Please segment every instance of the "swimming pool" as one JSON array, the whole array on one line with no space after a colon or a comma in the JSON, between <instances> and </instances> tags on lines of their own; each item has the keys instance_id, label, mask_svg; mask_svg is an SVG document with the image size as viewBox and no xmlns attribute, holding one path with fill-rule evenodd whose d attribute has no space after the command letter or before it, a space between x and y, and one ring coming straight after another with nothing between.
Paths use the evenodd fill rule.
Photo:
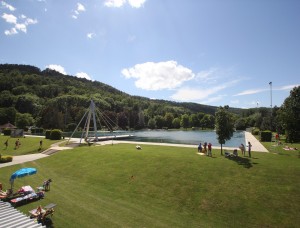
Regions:
<instances>
[{"instance_id":1,"label":"swimming pool","mask_svg":"<svg viewBox=\"0 0 300 228\"><path fill-rule=\"evenodd\" d=\"M211 131L201 130L194 131L172 130L145 130L141 131L134 131L126 132L134 136L126 140L132 141L149 142L161 142L165 143L184 144L196 145L200 143L205 143L203 142L211 143L215 146L220 146L217 139L217 135L215 131ZM230 147L236 147L243 143L245 144L245 135L244 131L235 131L231 139L227 141L223 146Z\"/></svg>"}]
</instances>

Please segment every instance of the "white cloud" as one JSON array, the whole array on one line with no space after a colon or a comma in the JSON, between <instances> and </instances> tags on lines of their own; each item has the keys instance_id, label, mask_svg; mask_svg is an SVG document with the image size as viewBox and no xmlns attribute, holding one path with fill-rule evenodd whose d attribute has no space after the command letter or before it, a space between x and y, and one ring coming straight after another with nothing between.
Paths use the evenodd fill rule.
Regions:
<instances>
[{"instance_id":1,"label":"white cloud","mask_svg":"<svg viewBox=\"0 0 300 228\"><path fill-rule=\"evenodd\" d=\"M89 33L85 36L87 36L87 38L91 39L95 37L97 35L94 33Z\"/></svg>"},{"instance_id":2,"label":"white cloud","mask_svg":"<svg viewBox=\"0 0 300 228\"><path fill-rule=\"evenodd\" d=\"M7 4L6 2L2 1L2 6L3 6L10 10L11 11L15 11L15 8L11 5Z\"/></svg>"},{"instance_id":3,"label":"white cloud","mask_svg":"<svg viewBox=\"0 0 300 228\"><path fill-rule=\"evenodd\" d=\"M25 33L27 32L27 26L30 25L38 23L39 22L35 19L32 19L27 17L23 14L19 16L19 18L21 21L21 23L18 23L18 21L17 17L11 14L7 14L5 12L2 16L2 17L7 23L14 24L14 27L9 30L6 30L4 31L5 35L13 35L18 33L18 31L21 31Z\"/></svg>"},{"instance_id":4,"label":"white cloud","mask_svg":"<svg viewBox=\"0 0 300 228\"><path fill-rule=\"evenodd\" d=\"M165 62L160 62L156 63L152 62L148 62L140 64L138 64L131 68L124 69L120 72L127 78L133 78L137 79L135 82L136 87L147 90L152 90L173 89L179 87L183 82L191 80L195 77L194 73L189 69L180 65L178 65L176 61L167 61Z\"/></svg>"},{"instance_id":5,"label":"white cloud","mask_svg":"<svg viewBox=\"0 0 300 228\"><path fill-rule=\"evenodd\" d=\"M15 15L3 13L2 18L8 23L16 24L17 22L17 17L13 16Z\"/></svg>"},{"instance_id":6,"label":"white cloud","mask_svg":"<svg viewBox=\"0 0 300 228\"><path fill-rule=\"evenodd\" d=\"M25 23L26 25L37 24L38 22L36 19L26 18Z\"/></svg>"},{"instance_id":7,"label":"white cloud","mask_svg":"<svg viewBox=\"0 0 300 228\"><path fill-rule=\"evenodd\" d=\"M181 101L204 101L204 99L206 99L211 95L212 95L228 87L224 83L224 85L208 88L200 89L202 88L191 88L189 87L181 88L174 94L170 97L174 100Z\"/></svg>"},{"instance_id":8,"label":"white cloud","mask_svg":"<svg viewBox=\"0 0 300 228\"><path fill-rule=\"evenodd\" d=\"M77 3L77 10L78 12L82 12L86 11L85 7L80 3Z\"/></svg>"},{"instance_id":9,"label":"white cloud","mask_svg":"<svg viewBox=\"0 0 300 228\"><path fill-rule=\"evenodd\" d=\"M146 0L128 0L128 4L129 3L131 7L138 8L139 8L144 5L144 2L145 4Z\"/></svg>"},{"instance_id":10,"label":"white cloud","mask_svg":"<svg viewBox=\"0 0 300 228\"><path fill-rule=\"evenodd\" d=\"M297 84L295 85L291 85L283 86L275 90L291 90L295 87L300 86Z\"/></svg>"},{"instance_id":11,"label":"white cloud","mask_svg":"<svg viewBox=\"0 0 300 228\"><path fill-rule=\"evenodd\" d=\"M200 71L196 76L196 80L201 82L208 83L212 83L216 82L216 80L221 76L219 75L224 73L221 73L219 69L215 68L211 68L208 70Z\"/></svg>"},{"instance_id":12,"label":"white cloud","mask_svg":"<svg viewBox=\"0 0 300 228\"><path fill-rule=\"evenodd\" d=\"M76 73L76 77L80 78L84 78L90 80L92 80L90 76L86 73L82 72L78 72L80 73Z\"/></svg>"},{"instance_id":13,"label":"white cloud","mask_svg":"<svg viewBox=\"0 0 300 228\"><path fill-rule=\"evenodd\" d=\"M126 0L105 0L104 5L107 7L114 7L118 8L123 6L126 2Z\"/></svg>"},{"instance_id":14,"label":"white cloud","mask_svg":"<svg viewBox=\"0 0 300 228\"><path fill-rule=\"evenodd\" d=\"M16 29L21 31L25 33L27 32L27 28L25 24L16 24L15 27Z\"/></svg>"},{"instance_id":15,"label":"white cloud","mask_svg":"<svg viewBox=\"0 0 300 228\"><path fill-rule=\"evenodd\" d=\"M51 64L45 67L56 71L62 74L66 75L67 74L64 68L65 67L60 66L62 65Z\"/></svg>"},{"instance_id":16,"label":"white cloud","mask_svg":"<svg viewBox=\"0 0 300 228\"><path fill-rule=\"evenodd\" d=\"M251 90L246 90L240 93L233 95L236 96L248 95L260 93L264 91L266 91L266 89L253 89Z\"/></svg>"},{"instance_id":17,"label":"white cloud","mask_svg":"<svg viewBox=\"0 0 300 228\"><path fill-rule=\"evenodd\" d=\"M218 96L211 97L199 102L199 103L204 104L210 104L221 100L225 97L227 96L225 95L216 95Z\"/></svg>"},{"instance_id":18,"label":"white cloud","mask_svg":"<svg viewBox=\"0 0 300 228\"><path fill-rule=\"evenodd\" d=\"M6 35L13 35L18 33L16 29L17 28L12 28L9 30L5 30L4 33Z\"/></svg>"},{"instance_id":19,"label":"white cloud","mask_svg":"<svg viewBox=\"0 0 300 228\"><path fill-rule=\"evenodd\" d=\"M108 7L115 8L119 8L126 4L127 2L131 7L135 8L139 8L143 6L146 1L147 0L126 0L128 1L124 0L105 0L104 3L105 6Z\"/></svg>"},{"instance_id":20,"label":"white cloud","mask_svg":"<svg viewBox=\"0 0 300 228\"><path fill-rule=\"evenodd\" d=\"M72 11L75 13L71 15L73 19L77 19L79 14L82 12L86 11L85 7L81 3L77 3L77 5L76 10Z\"/></svg>"}]
</instances>

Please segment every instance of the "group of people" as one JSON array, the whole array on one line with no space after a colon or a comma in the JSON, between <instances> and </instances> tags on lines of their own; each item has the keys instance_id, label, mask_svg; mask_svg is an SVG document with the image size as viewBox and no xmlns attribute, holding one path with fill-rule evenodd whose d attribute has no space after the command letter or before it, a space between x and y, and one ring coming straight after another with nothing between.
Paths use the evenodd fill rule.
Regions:
<instances>
[{"instance_id":1,"label":"group of people","mask_svg":"<svg viewBox=\"0 0 300 228\"><path fill-rule=\"evenodd\" d=\"M202 146L202 143L199 143L198 147L198 151L199 153L203 153L207 155L208 156L212 156L212 144L210 143L205 142ZM239 150L240 149L243 156L247 155L246 154L246 148L244 144L243 143L239 146ZM252 145L249 140L247 147L248 147L248 155L251 159L251 151ZM235 149L233 153L234 155L238 156L238 153L236 149Z\"/></svg>"},{"instance_id":2,"label":"group of people","mask_svg":"<svg viewBox=\"0 0 300 228\"><path fill-rule=\"evenodd\" d=\"M240 148L242 155L245 156L246 154L246 149L244 144L242 143L239 148ZM251 149L252 145L249 140L247 147L248 147L248 155L251 159Z\"/></svg>"},{"instance_id":3,"label":"group of people","mask_svg":"<svg viewBox=\"0 0 300 228\"><path fill-rule=\"evenodd\" d=\"M206 141L203 145L203 147L201 142L198 146L198 151L199 153L203 153L207 155L208 156L212 157L212 145L209 141L208 145Z\"/></svg>"}]
</instances>

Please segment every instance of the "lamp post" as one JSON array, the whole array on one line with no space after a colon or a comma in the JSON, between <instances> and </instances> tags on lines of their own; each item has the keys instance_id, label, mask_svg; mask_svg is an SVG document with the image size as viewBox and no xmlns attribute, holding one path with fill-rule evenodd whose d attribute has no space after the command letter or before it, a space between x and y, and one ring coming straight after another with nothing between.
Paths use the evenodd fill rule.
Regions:
<instances>
[{"instance_id":1,"label":"lamp post","mask_svg":"<svg viewBox=\"0 0 300 228\"><path fill-rule=\"evenodd\" d=\"M270 108L271 106L271 112L270 125L270 129L272 132L272 82L269 82L270 88L270 97L271 103Z\"/></svg>"}]
</instances>

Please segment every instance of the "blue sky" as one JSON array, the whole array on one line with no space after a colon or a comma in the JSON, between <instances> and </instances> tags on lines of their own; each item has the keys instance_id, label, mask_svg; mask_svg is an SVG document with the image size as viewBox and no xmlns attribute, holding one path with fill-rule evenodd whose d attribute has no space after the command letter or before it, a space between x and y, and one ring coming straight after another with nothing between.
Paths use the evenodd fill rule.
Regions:
<instances>
[{"instance_id":1,"label":"blue sky","mask_svg":"<svg viewBox=\"0 0 300 228\"><path fill-rule=\"evenodd\" d=\"M241 108L270 107L272 94L272 105L280 106L293 87L300 84L300 0L87 0L83 1L37 0L0 1L0 63L25 64L37 66L42 70L51 68L66 74L103 82L131 95L182 102L193 102L217 106L227 105Z\"/></svg>"}]
</instances>

